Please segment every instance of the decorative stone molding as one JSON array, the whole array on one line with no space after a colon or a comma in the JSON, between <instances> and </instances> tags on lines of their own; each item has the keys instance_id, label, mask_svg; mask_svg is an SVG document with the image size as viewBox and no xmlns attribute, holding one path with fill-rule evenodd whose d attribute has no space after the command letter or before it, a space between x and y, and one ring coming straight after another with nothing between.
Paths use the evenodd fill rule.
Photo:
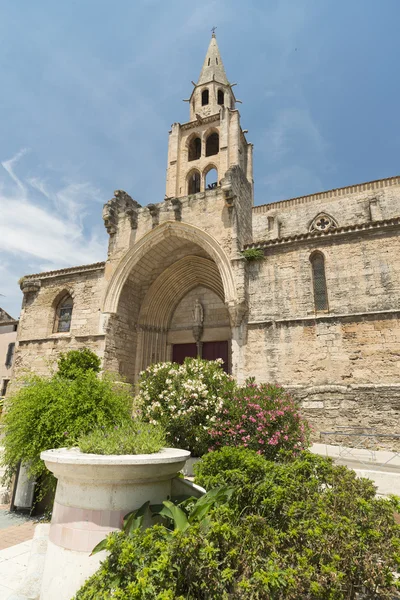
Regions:
<instances>
[{"instance_id":1,"label":"decorative stone molding","mask_svg":"<svg viewBox=\"0 0 400 600\"><path fill-rule=\"evenodd\" d=\"M390 310L372 311L368 311L356 313L328 313L320 315L306 316L293 318L277 319L268 316L267 318L255 321L248 321L248 327L262 327L269 326L273 327L282 326L288 326L301 324L306 325L316 325L322 322L330 322L334 321L343 322L354 322L363 321L367 319L372 320L399 318L400 314L400 309L388 309Z\"/></svg>"},{"instance_id":2,"label":"decorative stone molding","mask_svg":"<svg viewBox=\"0 0 400 600\"><path fill-rule=\"evenodd\" d=\"M336 220L331 216L326 213L319 213L312 221L309 227L310 232L320 232L327 233L325 232L336 230L338 227Z\"/></svg>"},{"instance_id":3,"label":"decorative stone molding","mask_svg":"<svg viewBox=\"0 0 400 600\"><path fill-rule=\"evenodd\" d=\"M206 258L189 255L177 261L165 270L150 287L142 303L139 318L139 322L142 328L157 327L166 332L171 316L179 300L187 294L190 290L199 285L209 288L224 301L224 290L218 268L214 262Z\"/></svg>"},{"instance_id":4,"label":"decorative stone molding","mask_svg":"<svg viewBox=\"0 0 400 600\"><path fill-rule=\"evenodd\" d=\"M40 273L28 275L24 277L21 283L21 287L26 282L31 281L35 279L41 279L39 280L50 278L61 277L67 275L72 275L94 271L104 270L105 262L96 263L74 267L67 268Z\"/></svg>"},{"instance_id":5,"label":"decorative stone molding","mask_svg":"<svg viewBox=\"0 0 400 600\"><path fill-rule=\"evenodd\" d=\"M182 202L177 198L173 198L172 197L171 202L173 209L176 222L177 221L181 221L182 219Z\"/></svg>"},{"instance_id":6,"label":"decorative stone molding","mask_svg":"<svg viewBox=\"0 0 400 600\"><path fill-rule=\"evenodd\" d=\"M318 239L318 241L324 241L336 236L340 237L363 232L372 232L378 230L390 229L397 228L400 224L400 216L395 218L371 222L372 221L339 227L325 231L315 231L302 234L297 234L290 236L246 244L243 249L252 248L268 248L278 246L283 246L306 241L307 242L313 239Z\"/></svg>"},{"instance_id":7,"label":"decorative stone molding","mask_svg":"<svg viewBox=\"0 0 400 600\"><path fill-rule=\"evenodd\" d=\"M231 265L228 257L218 241L209 234L197 227L181 222L167 221L146 234L132 247L125 254L113 274L106 290L102 305L102 312L111 313L117 312L119 298L123 287L132 270L140 261L144 255L168 236L176 237L193 242L203 248L215 263L220 274L224 291L224 298L226 302L233 302L237 297L237 289Z\"/></svg>"},{"instance_id":8,"label":"decorative stone molding","mask_svg":"<svg viewBox=\"0 0 400 600\"><path fill-rule=\"evenodd\" d=\"M218 114L207 116L202 118L202 124L206 124L210 123L219 122L220 120L220 115L218 112ZM192 121L185 123L181 125L181 129L184 130L190 129L198 126L198 121L196 118L196 121Z\"/></svg>"},{"instance_id":9,"label":"decorative stone molding","mask_svg":"<svg viewBox=\"0 0 400 600\"><path fill-rule=\"evenodd\" d=\"M21 291L25 294L32 293L36 293L40 290L41 286L41 284L40 280L36 279L31 279L23 278L20 285Z\"/></svg>"},{"instance_id":10,"label":"decorative stone molding","mask_svg":"<svg viewBox=\"0 0 400 600\"><path fill-rule=\"evenodd\" d=\"M244 317L248 311L248 306L247 301L243 300L241 301L237 301L232 303L228 303L227 306L229 313L232 328L233 327L239 327L242 322Z\"/></svg>"},{"instance_id":11,"label":"decorative stone molding","mask_svg":"<svg viewBox=\"0 0 400 600\"><path fill-rule=\"evenodd\" d=\"M152 218L152 228L155 228L159 223L159 216L160 208L158 205L154 204L149 204L147 207L149 211Z\"/></svg>"}]
</instances>

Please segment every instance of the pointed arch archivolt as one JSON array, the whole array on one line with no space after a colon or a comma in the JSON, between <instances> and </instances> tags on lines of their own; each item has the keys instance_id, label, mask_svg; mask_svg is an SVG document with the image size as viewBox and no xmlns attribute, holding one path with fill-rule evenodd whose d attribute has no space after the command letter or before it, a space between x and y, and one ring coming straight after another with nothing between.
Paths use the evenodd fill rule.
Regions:
<instances>
[{"instance_id":1,"label":"pointed arch archivolt","mask_svg":"<svg viewBox=\"0 0 400 600\"><path fill-rule=\"evenodd\" d=\"M202 257L189 255L174 263L161 274L149 289L142 304L139 319L139 326L150 326L165 329L169 326L171 318L176 307L184 296L194 288L200 285L210 289L224 301L224 291L220 275L217 266L212 260Z\"/></svg>"},{"instance_id":2,"label":"pointed arch archivolt","mask_svg":"<svg viewBox=\"0 0 400 600\"><path fill-rule=\"evenodd\" d=\"M141 238L133 247L128 250L121 260L111 278L105 293L102 309L103 313L116 313L121 292L126 281L133 270L150 251L169 237L178 238L194 243L201 247L215 264L221 278L225 303L233 303L237 298L236 287L230 262L228 257L216 239L209 234L194 226L181 222L170 221L158 226Z\"/></svg>"}]
</instances>

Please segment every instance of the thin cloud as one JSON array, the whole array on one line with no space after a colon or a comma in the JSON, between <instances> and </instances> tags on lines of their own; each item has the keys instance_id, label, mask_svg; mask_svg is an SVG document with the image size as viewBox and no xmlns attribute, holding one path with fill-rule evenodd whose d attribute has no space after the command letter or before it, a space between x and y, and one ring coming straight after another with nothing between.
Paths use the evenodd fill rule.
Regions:
<instances>
[{"instance_id":1,"label":"thin cloud","mask_svg":"<svg viewBox=\"0 0 400 600\"><path fill-rule=\"evenodd\" d=\"M103 260L106 250L105 235L96 234L93 228L86 231L85 217L93 205L98 209L99 190L88 182L70 182L57 189L53 190L44 177L36 176L23 177L14 175L16 164L27 152L23 149L10 159L3 161L3 166L12 183L10 188L3 179L0 191L0 212L2 216L0 223L1 293L6 294L6 299L2 302L16 315L20 302L21 295L17 285L17 278L33 271L42 270L42 265L48 270L95 262Z\"/></svg>"},{"instance_id":2,"label":"thin cloud","mask_svg":"<svg viewBox=\"0 0 400 600\"><path fill-rule=\"evenodd\" d=\"M16 155L10 159L2 162L2 166L6 171L11 178L17 185L24 193L26 189L24 185L14 172L14 167L19 161L29 150L28 148L22 148Z\"/></svg>"}]
</instances>

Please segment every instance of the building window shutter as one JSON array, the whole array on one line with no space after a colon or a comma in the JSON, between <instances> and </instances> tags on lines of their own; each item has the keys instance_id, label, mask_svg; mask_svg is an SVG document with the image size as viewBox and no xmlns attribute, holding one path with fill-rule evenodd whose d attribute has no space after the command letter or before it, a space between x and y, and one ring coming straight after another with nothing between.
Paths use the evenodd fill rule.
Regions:
<instances>
[{"instance_id":1,"label":"building window shutter","mask_svg":"<svg viewBox=\"0 0 400 600\"><path fill-rule=\"evenodd\" d=\"M5 366L9 369L12 365L14 353L15 343L9 343L6 356Z\"/></svg>"}]
</instances>

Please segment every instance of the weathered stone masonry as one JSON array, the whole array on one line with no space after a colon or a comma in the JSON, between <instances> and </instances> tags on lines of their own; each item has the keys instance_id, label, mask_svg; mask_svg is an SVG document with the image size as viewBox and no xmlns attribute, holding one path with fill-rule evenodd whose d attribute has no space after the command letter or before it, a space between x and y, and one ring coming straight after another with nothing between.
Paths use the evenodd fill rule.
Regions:
<instances>
[{"instance_id":1,"label":"weathered stone masonry","mask_svg":"<svg viewBox=\"0 0 400 600\"><path fill-rule=\"evenodd\" d=\"M233 374L241 381L253 374L258 380L280 383L301 398L303 411L315 425L316 433L340 425L360 425L377 428L381 432L399 431L400 403L400 176L253 207L252 145L246 140L232 87L226 76L216 41L213 35L199 79L190 96L190 122L173 125L169 137L166 194L164 201L143 207L121 189L104 205L103 218L109 236L108 255L104 263L27 276L21 284L24 298L17 343L15 374L26 368L45 373L60 351L89 345L103 358L104 368L118 372L134 383L140 370L155 361L170 360L177 345L228 345L224 358ZM58 306L65 296L72 298L73 306L69 332L56 332ZM197 299L205 312L199 340L193 326L193 306ZM320 256L319 292L324 295L324 310L316 310L317 275L311 259ZM263 251L264 259L248 262L241 253L250 247ZM217 185L205 185L210 167L217 169Z\"/></svg>"}]
</instances>

